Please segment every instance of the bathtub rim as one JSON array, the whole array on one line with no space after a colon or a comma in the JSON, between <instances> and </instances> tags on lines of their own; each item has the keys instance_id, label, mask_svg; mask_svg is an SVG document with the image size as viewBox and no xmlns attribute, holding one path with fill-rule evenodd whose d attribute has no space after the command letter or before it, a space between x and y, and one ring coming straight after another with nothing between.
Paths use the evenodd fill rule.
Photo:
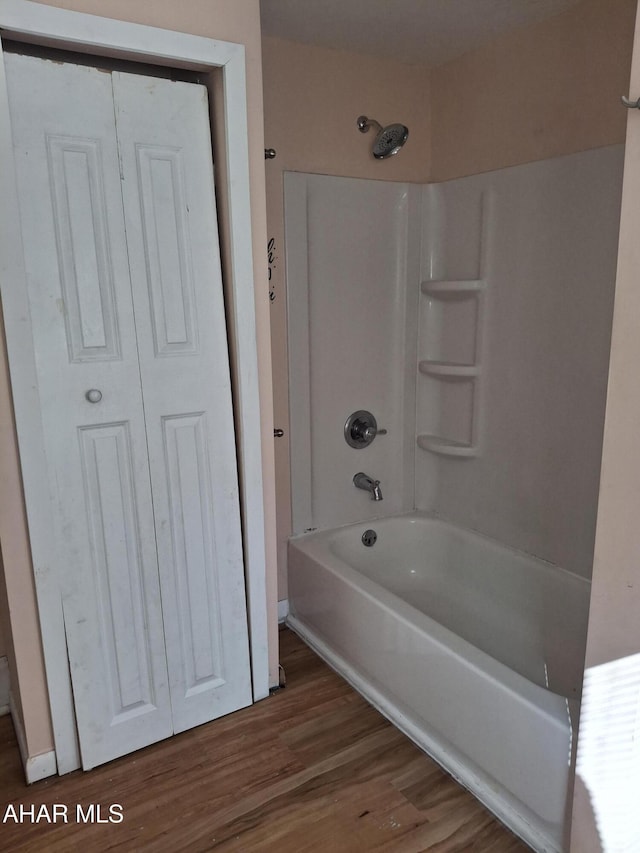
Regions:
<instances>
[{"instance_id":1,"label":"bathtub rim","mask_svg":"<svg viewBox=\"0 0 640 853\"><path fill-rule=\"evenodd\" d=\"M572 730L576 732L581 694L569 697L536 683L476 646L349 564L336 555L329 547L328 536L332 531L369 525L377 521L412 517L439 522L473 536L478 536L502 549L501 543L427 513L415 510L410 512L362 522L349 523L340 527L315 531L289 538L288 548L295 548L317 562L325 569L388 610L397 613L414 628L424 631L424 622L428 623L433 640L459 657L486 670L489 677L538 707L542 704L547 714L556 718L554 706L558 697L567 703L567 712ZM588 584L586 580L580 576L505 545L510 552L541 562ZM541 695L545 697L541 703L538 699Z\"/></svg>"},{"instance_id":2,"label":"bathtub rim","mask_svg":"<svg viewBox=\"0 0 640 853\"><path fill-rule=\"evenodd\" d=\"M467 536L479 539L490 546L515 555L519 558L537 562L547 569L559 572L562 576L566 576L582 585L591 586L591 579L583 576L551 561L503 542L475 529L461 525L445 516L436 513L418 509L412 509L390 515L380 515L363 521L351 522L328 528L313 528L300 533L290 535L287 540L288 547L291 543L297 546L301 543L319 541L333 532L341 532L351 528L363 526L368 528L378 524L401 519L412 520L410 519L432 521L447 527L453 528ZM343 565L350 565L332 552L332 556Z\"/></svg>"}]
</instances>

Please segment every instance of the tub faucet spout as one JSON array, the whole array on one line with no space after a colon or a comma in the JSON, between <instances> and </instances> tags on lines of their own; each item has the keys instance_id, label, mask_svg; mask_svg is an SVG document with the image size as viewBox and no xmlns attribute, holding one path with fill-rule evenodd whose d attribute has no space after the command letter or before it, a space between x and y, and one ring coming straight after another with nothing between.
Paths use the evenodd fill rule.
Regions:
<instances>
[{"instance_id":1,"label":"tub faucet spout","mask_svg":"<svg viewBox=\"0 0 640 853\"><path fill-rule=\"evenodd\" d=\"M372 478L361 471L353 476L353 482L356 487L371 492L371 500L378 501L384 500L380 486L380 481Z\"/></svg>"}]
</instances>

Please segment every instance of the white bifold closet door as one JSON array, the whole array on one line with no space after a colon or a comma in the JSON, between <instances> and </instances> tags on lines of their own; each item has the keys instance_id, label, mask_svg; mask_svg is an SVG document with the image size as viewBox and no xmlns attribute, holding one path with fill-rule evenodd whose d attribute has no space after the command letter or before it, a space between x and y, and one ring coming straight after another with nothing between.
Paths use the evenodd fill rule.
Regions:
<instances>
[{"instance_id":1,"label":"white bifold closet door","mask_svg":"<svg viewBox=\"0 0 640 853\"><path fill-rule=\"evenodd\" d=\"M252 702L233 419L214 192L207 93L203 86L9 54L6 59L25 260L56 542L51 542L51 563L59 578L83 767L88 768L247 705Z\"/></svg>"}]
</instances>

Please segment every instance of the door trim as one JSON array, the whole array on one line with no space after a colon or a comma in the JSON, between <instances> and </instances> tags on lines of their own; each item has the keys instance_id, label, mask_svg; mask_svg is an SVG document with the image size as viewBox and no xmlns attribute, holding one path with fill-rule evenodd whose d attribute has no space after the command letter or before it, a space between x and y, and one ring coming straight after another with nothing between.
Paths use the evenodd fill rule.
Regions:
<instances>
[{"instance_id":1,"label":"door trim","mask_svg":"<svg viewBox=\"0 0 640 853\"><path fill-rule=\"evenodd\" d=\"M208 76L208 86L224 109L224 150L215 171L228 189L222 213L230 237L224 278L231 349L247 601L254 702L269 694L264 512L260 424L252 251L245 65L245 51L242 45L57 8L25 0L0 0L0 37L74 51L195 70ZM59 582L48 561L53 534L53 519L47 496L44 440L37 384L20 228L7 90L0 42L0 282L23 483L28 496L27 515L58 770L62 774L80 766Z\"/></svg>"}]
</instances>

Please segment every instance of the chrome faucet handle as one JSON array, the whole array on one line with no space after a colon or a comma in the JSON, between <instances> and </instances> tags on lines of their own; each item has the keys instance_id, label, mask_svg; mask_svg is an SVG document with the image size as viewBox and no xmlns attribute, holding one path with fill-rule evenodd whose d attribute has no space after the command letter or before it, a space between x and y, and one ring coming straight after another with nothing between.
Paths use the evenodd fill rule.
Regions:
<instances>
[{"instance_id":1,"label":"chrome faucet handle","mask_svg":"<svg viewBox=\"0 0 640 853\"><path fill-rule=\"evenodd\" d=\"M372 441L378 435L387 435L387 429L379 429L374 426L369 426L364 430L363 434L364 440L368 443Z\"/></svg>"},{"instance_id":2,"label":"chrome faucet handle","mask_svg":"<svg viewBox=\"0 0 640 853\"><path fill-rule=\"evenodd\" d=\"M344 436L347 443L355 449L361 449L370 445L377 435L386 435L387 429L378 429L375 417L369 412L365 410L358 410L350 415L344 426Z\"/></svg>"}]
</instances>

